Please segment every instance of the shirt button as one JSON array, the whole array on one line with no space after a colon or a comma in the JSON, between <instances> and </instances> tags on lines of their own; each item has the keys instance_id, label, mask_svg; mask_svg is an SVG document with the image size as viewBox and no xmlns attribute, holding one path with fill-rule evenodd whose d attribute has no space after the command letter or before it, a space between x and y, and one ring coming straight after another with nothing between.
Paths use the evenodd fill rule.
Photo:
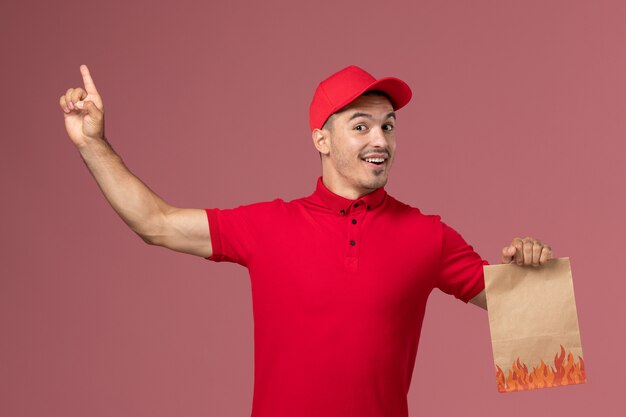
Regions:
<instances>
[{"instance_id":1,"label":"shirt button","mask_svg":"<svg viewBox=\"0 0 626 417\"><path fill-rule=\"evenodd\" d=\"M352 224L356 224L357 222L357 220L356 219L352 219Z\"/></svg>"},{"instance_id":2,"label":"shirt button","mask_svg":"<svg viewBox=\"0 0 626 417\"><path fill-rule=\"evenodd\" d=\"M345 214L345 210L343 209L341 209L340 212L340 214L344 215Z\"/></svg>"},{"instance_id":3,"label":"shirt button","mask_svg":"<svg viewBox=\"0 0 626 417\"><path fill-rule=\"evenodd\" d=\"M357 203L355 203L354 206L356 208L360 205Z\"/></svg>"},{"instance_id":4,"label":"shirt button","mask_svg":"<svg viewBox=\"0 0 626 417\"><path fill-rule=\"evenodd\" d=\"M351 240L350 243L351 246L355 246L356 242L353 240Z\"/></svg>"},{"instance_id":5,"label":"shirt button","mask_svg":"<svg viewBox=\"0 0 626 417\"><path fill-rule=\"evenodd\" d=\"M367 205L366 209L369 210L371 209L371 206L369 205Z\"/></svg>"}]
</instances>

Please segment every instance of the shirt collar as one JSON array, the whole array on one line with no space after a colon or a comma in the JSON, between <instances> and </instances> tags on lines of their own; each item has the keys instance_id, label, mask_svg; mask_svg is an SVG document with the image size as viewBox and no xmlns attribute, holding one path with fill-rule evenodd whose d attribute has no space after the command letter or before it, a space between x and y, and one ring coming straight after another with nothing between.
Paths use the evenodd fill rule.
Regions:
<instances>
[{"instance_id":1,"label":"shirt collar","mask_svg":"<svg viewBox=\"0 0 626 417\"><path fill-rule=\"evenodd\" d=\"M383 187L377 189L370 193L363 196L356 200L351 200L338 195L329 190L324 184L321 177L319 177L317 183L316 189L313 195L322 203L336 213L342 215L346 214L362 205L366 210L372 210L381 205L387 194Z\"/></svg>"}]
</instances>

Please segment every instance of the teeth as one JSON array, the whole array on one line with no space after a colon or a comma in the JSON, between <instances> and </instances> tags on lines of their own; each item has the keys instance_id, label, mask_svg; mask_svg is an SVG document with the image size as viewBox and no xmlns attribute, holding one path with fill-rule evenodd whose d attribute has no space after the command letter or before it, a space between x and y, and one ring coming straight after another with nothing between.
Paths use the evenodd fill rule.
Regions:
<instances>
[{"instance_id":1,"label":"teeth","mask_svg":"<svg viewBox=\"0 0 626 417\"><path fill-rule=\"evenodd\" d=\"M381 163L385 161L385 159L383 158L366 158L365 160L366 162L377 163Z\"/></svg>"}]
</instances>

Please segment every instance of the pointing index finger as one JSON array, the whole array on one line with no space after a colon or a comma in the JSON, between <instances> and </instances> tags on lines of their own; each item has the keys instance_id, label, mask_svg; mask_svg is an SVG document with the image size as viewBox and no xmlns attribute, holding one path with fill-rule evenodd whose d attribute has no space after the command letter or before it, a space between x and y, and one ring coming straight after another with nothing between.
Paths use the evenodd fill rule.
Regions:
<instances>
[{"instance_id":1,"label":"pointing index finger","mask_svg":"<svg viewBox=\"0 0 626 417\"><path fill-rule=\"evenodd\" d=\"M81 72L85 89L89 94L97 94L97 90L94 82L86 65L81 65L80 68L80 72Z\"/></svg>"}]
</instances>

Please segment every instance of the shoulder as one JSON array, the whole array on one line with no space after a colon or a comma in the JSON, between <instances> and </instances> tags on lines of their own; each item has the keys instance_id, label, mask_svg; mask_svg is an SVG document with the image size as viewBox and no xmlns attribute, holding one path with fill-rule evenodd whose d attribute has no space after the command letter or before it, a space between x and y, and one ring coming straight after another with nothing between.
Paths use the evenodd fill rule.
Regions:
<instances>
[{"instance_id":1,"label":"shoulder","mask_svg":"<svg viewBox=\"0 0 626 417\"><path fill-rule=\"evenodd\" d=\"M259 221L266 221L278 216L284 212L286 203L281 199L276 199L271 201L248 203L230 208L205 208L208 217L209 223L223 223L228 222L253 224Z\"/></svg>"},{"instance_id":2,"label":"shoulder","mask_svg":"<svg viewBox=\"0 0 626 417\"><path fill-rule=\"evenodd\" d=\"M276 198L272 200L242 204L238 206L230 208L207 208L206 210L217 214L218 215L251 217L260 218L266 218L274 216L283 216L288 213L294 213L299 212L311 205L311 199L308 197L302 197L291 200L286 200L282 198Z\"/></svg>"},{"instance_id":3,"label":"shoulder","mask_svg":"<svg viewBox=\"0 0 626 417\"><path fill-rule=\"evenodd\" d=\"M278 198L270 201L268 201L249 203L242 204L238 206L230 208L216 208L212 210L218 210L222 212L232 211L243 212L270 212L279 209L287 204L284 200Z\"/></svg>"},{"instance_id":4,"label":"shoulder","mask_svg":"<svg viewBox=\"0 0 626 417\"><path fill-rule=\"evenodd\" d=\"M400 201L391 195L387 195L385 201L385 205L384 209L391 215L396 216L408 217L415 221L421 222L434 225L441 227L443 223L439 214L429 214L422 212L422 210L417 207L412 206L406 203Z\"/></svg>"}]
</instances>

